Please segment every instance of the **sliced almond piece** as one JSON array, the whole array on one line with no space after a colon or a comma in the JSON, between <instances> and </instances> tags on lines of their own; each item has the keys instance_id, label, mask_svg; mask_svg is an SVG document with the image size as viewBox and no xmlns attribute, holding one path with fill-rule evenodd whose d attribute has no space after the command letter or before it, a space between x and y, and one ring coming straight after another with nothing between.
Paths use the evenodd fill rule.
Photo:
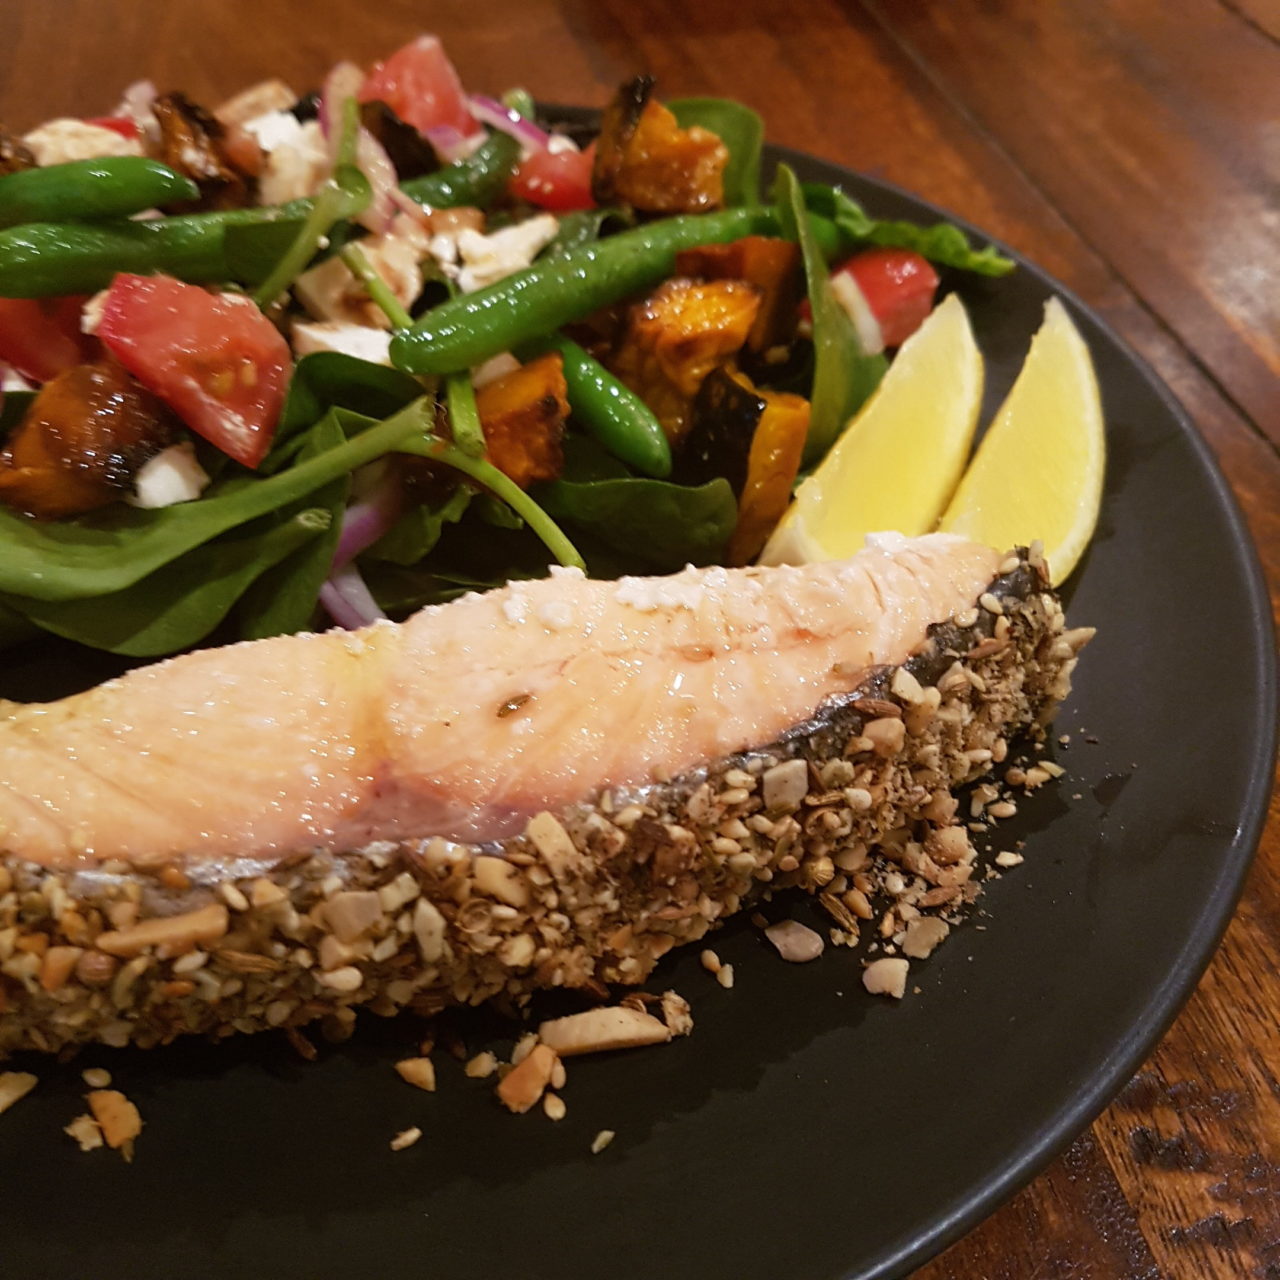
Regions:
<instances>
[{"instance_id":1,"label":"sliced almond piece","mask_svg":"<svg viewBox=\"0 0 1280 1280\"><path fill-rule=\"evenodd\" d=\"M562 1056L629 1048L667 1042L672 1038L672 1031L659 1019L633 1008L616 1006L596 1008L542 1023L538 1033L543 1045L549 1046Z\"/></svg>"}]
</instances>

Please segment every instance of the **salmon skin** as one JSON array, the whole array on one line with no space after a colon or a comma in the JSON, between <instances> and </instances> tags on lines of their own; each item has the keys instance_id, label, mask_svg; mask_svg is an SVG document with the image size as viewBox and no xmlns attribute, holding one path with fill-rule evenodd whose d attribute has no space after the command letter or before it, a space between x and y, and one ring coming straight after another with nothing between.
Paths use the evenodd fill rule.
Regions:
<instances>
[{"instance_id":1,"label":"salmon skin","mask_svg":"<svg viewBox=\"0 0 1280 1280\"><path fill-rule=\"evenodd\" d=\"M0 736L0 1051L89 1041L159 1043L187 1031L227 1032L297 1024L363 1002L384 1012L564 985L603 992L605 982L640 982L670 946L697 938L766 885L799 884L815 892L906 856L942 907L967 894L973 858L944 856L938 836L955 817L954 787L985 771L1016 733L1039 730L1064 696L1084 630L1068 632L1039 560L934 534L915 540L886 535L848 561L795 568L689 570L667 578L591 581L569 570L422 611L404 624L253 642L176 657L58 703L8 708ZM835 913L852 939L858 924Z\"/></svg>"}]
</instances>

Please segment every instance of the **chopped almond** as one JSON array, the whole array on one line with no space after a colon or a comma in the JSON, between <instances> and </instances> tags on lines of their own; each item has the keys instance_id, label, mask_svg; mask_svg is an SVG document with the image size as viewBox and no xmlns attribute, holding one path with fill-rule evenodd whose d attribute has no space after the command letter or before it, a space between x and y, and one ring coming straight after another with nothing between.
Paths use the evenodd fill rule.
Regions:
<instances>
[{"instance_id":1,"label":"chopped almond","mask_svg":"<svg viewBox=\"0 0 1280 1280\"><path fill-rule=\"evenodd\" d=\"M100 1127L107 1145L116 1150L120 1150L127 1161L132 1159L134 1141L140 1133L143 1123L136 1106L117 1090L94 1090L87 1095L87 1100L94 1118Z\"/></svg>"},{"instance_id":2,"label":"chopped almond","mask_svg":"<svg viewBox=\"0 0 1280 1280\"><path fill-rule=\"evenodd\" d=\"M537 1044L528 1055L503 1078L497 1089L498 1097L507 1108L517 1114L524 1114L537 1103L550 1083L558 1057L554 1050L545 1044Z\"/></svg>"},{"instance_id":3,"label":"chopped almond","mask_svg":"<svg viewBox=\"0 0 1280 1280\"><path fill-rule=\"evenodd\" d=\"M430 1058L418 1057L401 1060L394 1064L397 1072L406 1082L425 1091L434 1092L436 1088L436 1077L434 1065Z\"/></svg>"},{"instance_id":4,"label":"chopped almond","mask_svg":"<svg viewBox=\"0 0 1280 1280\"><path fill-rule=\"evenodd\" d=\"M5 1111L32 1090L38 1082L38 1077L31 1073L19 1072L2 1072L0 1076L0 1113Z\"/></svg>"},{"instance_id":5,"label":"chopped almond","mask_svg":"<svg viewBox=\"0 0 1280 1280\"><path fill-rule=\"evenodd\" d=\"M82 1152L88 1152L99 1148L104 1145L101 1127L90 1114L82 1114L64 1127L63 1131L75 1140Z\"/></svg>"}]
</instances>

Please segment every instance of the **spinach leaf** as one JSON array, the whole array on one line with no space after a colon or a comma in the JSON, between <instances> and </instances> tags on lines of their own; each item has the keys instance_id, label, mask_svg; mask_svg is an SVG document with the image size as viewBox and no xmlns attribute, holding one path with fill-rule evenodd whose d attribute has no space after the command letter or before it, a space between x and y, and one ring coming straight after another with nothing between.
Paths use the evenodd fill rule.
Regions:
<instances>
[{"instance_id":1,"label":"spinach leaf","mask_svg":"<svg viewBox=\"0 0 1280 1280\"><path fill-rule=\"evenodd\" d=\"M3 602L43 629L85 645L128 656L151 657L176 652L196 644L219 624L249 584L263 572L330 527L330 513L321 509L307 509L263 532L250 525L241 532L199 546L124 589L89 599L38 601L10 596Z\"/></svg>"},{"instance_id":2,"label":"spinach leaf","mask_svg":"<svg viewBox=\"0 0 1280 1280\"><path fill-rule=\"evenodd\" d=\"M964 232L950 223L942 222L928 227L905 221L872 219L855 200L840 188L813 183L803 185L804 200L809 210L834 222L847 249L868 245L897 247L912 250L941 265L993 277L1005 276L1017 265L990 245L980 249L973 248Z\"/></svg>"},{"instance_id":3,"label":"spinach leaf","mask_svg":"<svg viewBox=\"0 0 1280 1280\"><path fill-rule=\"evenodd\" d=\"M559 216L559 231L539 256L544 259L559 257L592 243L608 232L623 230L635 225L635 215L630 209L621 207L607 207L570 212Z\"/></svg>"},{"instance_id":4,"label":"spinach leaf","mask_svg":"<svg viewBox=\"0 0 1280 1280\"><path fill-rule=\"evenodd\" d=\"M806 465L818 460L828 451L855 412L874 391L888 366L884 355L870 356L863 352L852 321L830 289L828 272L809 220L801 187L791 167L779 164L774 190L778 216L788 238L795 239L801 247L812 314L814 363L810 426L804 454Z\"/></svg>"},{"instance_id":5,"label":"spinach leaf","mask_svg":"<svg viewBox=\"0 0 1280 1280\"><path fill-rule=\"evenodd\" d=\"M305 215L239 224L229 223L223 231L223 253L226 264L228 278L246 285L255 285L265 280L279 261L296 241L306 222Z\"/></svg>"},{"instance_id":6,"label":"spinach leaf","mask_svg":"<svg viewBox=\"0 0 1280 1280\"><path fill-rule=\"evenodd\" d=\"M439 504L418 504L404 512L388 532L362 554L368 558L406 566L418 563L435 547L446 524L457 523L466 511L473 496L473 491L465 486L460 486Z\"/></svg>"},{"instance_id":7,"label":"spinach leaf","mask_svg":"<svg viewBox=\"0 0 1280 1280\"><path fill-rule=\"evenodd\" d=\"M248 588L236 609L242 638L252 639L307 630L313 619L320 589L330 573L351 486L350 475L342 474L303 499L309 507L326 511L330 519L327 529L259 576ZM346 436L333 418L325 417L306 436L301 458L313 457L342 444ZM297 513L284 512L285 518Z\"/></svg>"},{"instance_id":8,"label":"spinach leaf","mask_svg":"<svg viewBox=\"0 0 1280 1280\"><path fill-rule=\"evenodd\" d=\"M6 549L0 560L0 591L47 601L103 596L130 586L192 549L236 527L298 501L337 478L392 451L411 448L434 423L433 407L425 399L380 422L370 422L341 409L329 410L338 427L358 434L271 477L239 475L215 482L200 500L154 510L115 508L95 518L40 522L0 508L0 542Z\"/></svg>"},{"instance_id":9,"label":"spinach leaf","mask_svg":"<svg viewBox=\"0 0 1280 1280\"><path fill-rule=\"evenodd\" d=\"M272 474L296 456L296 438L303 430L311 428L330 409L337 407L377 419L387 418L421 395L423 388L414 378L395 369L336 352L318 352L303 357L295 366L270 453L259 469L262 474Z\"/></svg>"},{"instance_id":10,"label":"spinach leaf","mask_svg":"<svg viewBox=\"0 0 1280 1280\"><path fill-rule=\"evenodd\" d=\"M761 116L744 105L733 100L714 98L687 98L666 103L683 129L698 124L719 136L729 152L729 161L723 175L725 204L730 207L742 205L756 207L760 204L760 170L764 131Z\"/></svg>"},{"instance_id":11,"label":"spinach leaf","mask_svg":"<svg viewBox=\"0 0 1280 1280\"><path fill-rule=\"evenodd\" d=\"M737 505L730 485L723 477L693 488L649 478L629 477L578 482L561 479L539 487L536 498L545 511L633 559L641 567L660 572L677 571L687 563L710 564L721 554L737 520Z\"/></svg>"}]
</instances>

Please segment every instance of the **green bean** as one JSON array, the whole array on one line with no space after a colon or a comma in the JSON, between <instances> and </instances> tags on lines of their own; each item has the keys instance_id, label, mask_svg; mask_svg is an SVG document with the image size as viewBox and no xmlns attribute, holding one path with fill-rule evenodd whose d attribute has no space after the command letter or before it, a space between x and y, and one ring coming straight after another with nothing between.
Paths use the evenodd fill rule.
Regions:
<instances>
[{"instance_id":1,"label":"green bean","mask_svg":"<svg viewBox=\"0 0 1280 1280\"><path fill-rule=\"evenodd\" d=\"M0 231L0 297L39 297L93 292L106 287L117 272L149 273L161 271L196 284L231 279L224 250L224 232L232 226L250 226L306 217L312 202L299 201L287 206L205 213L150 220L107 220L90 223L37 222Z\"/></svg>"},{"instance_id":2,"label":"green bean","mask_svg":"<svg viewBox=\"0 0 1280 1280\"><path fill-rule=\"evenodd\" d=\"M300 226L313 210L315 201L304 199L280 206L201 213L141 221L114 219L90 223L38 221L0 230L0 297L37 297L94 292L107 286L117 272L151 273L159 270L196 284L239 279L228 263L224 234L229 227L249 227L292 221ZM503 187L520 151L515 140L501 134L492 136L473 155L404 186L414 198L438 207L489 203Z\"/></svg>"},{"instance_id":3,"label":"green bean","mask_svg":"<svg viewBox=\"0 0 1280 1280\"><path fill-rule=\"evenodd\" d=\"M519 159L520 147L517 141L506 134L495 132L471 155L444 167L431 174L401 183L402 190L423 205L435 208L450 208L466 206L488 207L502 192Z\"/></svg>"},{"instance_id":4,"label":"green bean","mask_svg":"<svg viewBox=\"0 0 1280 1280\"><path fill-rule=\"evenodd\" d=\"M741 208L705 215L688 215L655 222L535 264L486 288L445 301L421 317L412 329L398 332L391 343L392 363L410 373L443 373L474 366L499 353L553 331L600 308L653 285L672 273L677 252L703 244L730 241L752 233L776 233L778 223L771 211Z\"/></svg>"},{"instance_id":5,"label":"green bean","mask_svg":"<svg viewBox=\"0 0 1280 1280\"><path fill-rule=\"evenodd\" d=\"M124 216L169 203L199 198L198 188L189 179L157 161L141 156L119 156L75 161L0 175L0 228L53 219L92 219Z\"/></svg>"},{"instance_id":6,"label":"green bean","mask_svg":"<svg viewBox=\"0 0 1280 1280\"><path fill-rule=\"evenodd\" d=\"M616 378L578 344L558 334L528 344L519 351L523 359L553 349L561 354L569 401L576 419L617 458L647 475L662 479L670 474L672 463L670 444L659 421L643 400Z\"/></svg>"}]
</instances>

